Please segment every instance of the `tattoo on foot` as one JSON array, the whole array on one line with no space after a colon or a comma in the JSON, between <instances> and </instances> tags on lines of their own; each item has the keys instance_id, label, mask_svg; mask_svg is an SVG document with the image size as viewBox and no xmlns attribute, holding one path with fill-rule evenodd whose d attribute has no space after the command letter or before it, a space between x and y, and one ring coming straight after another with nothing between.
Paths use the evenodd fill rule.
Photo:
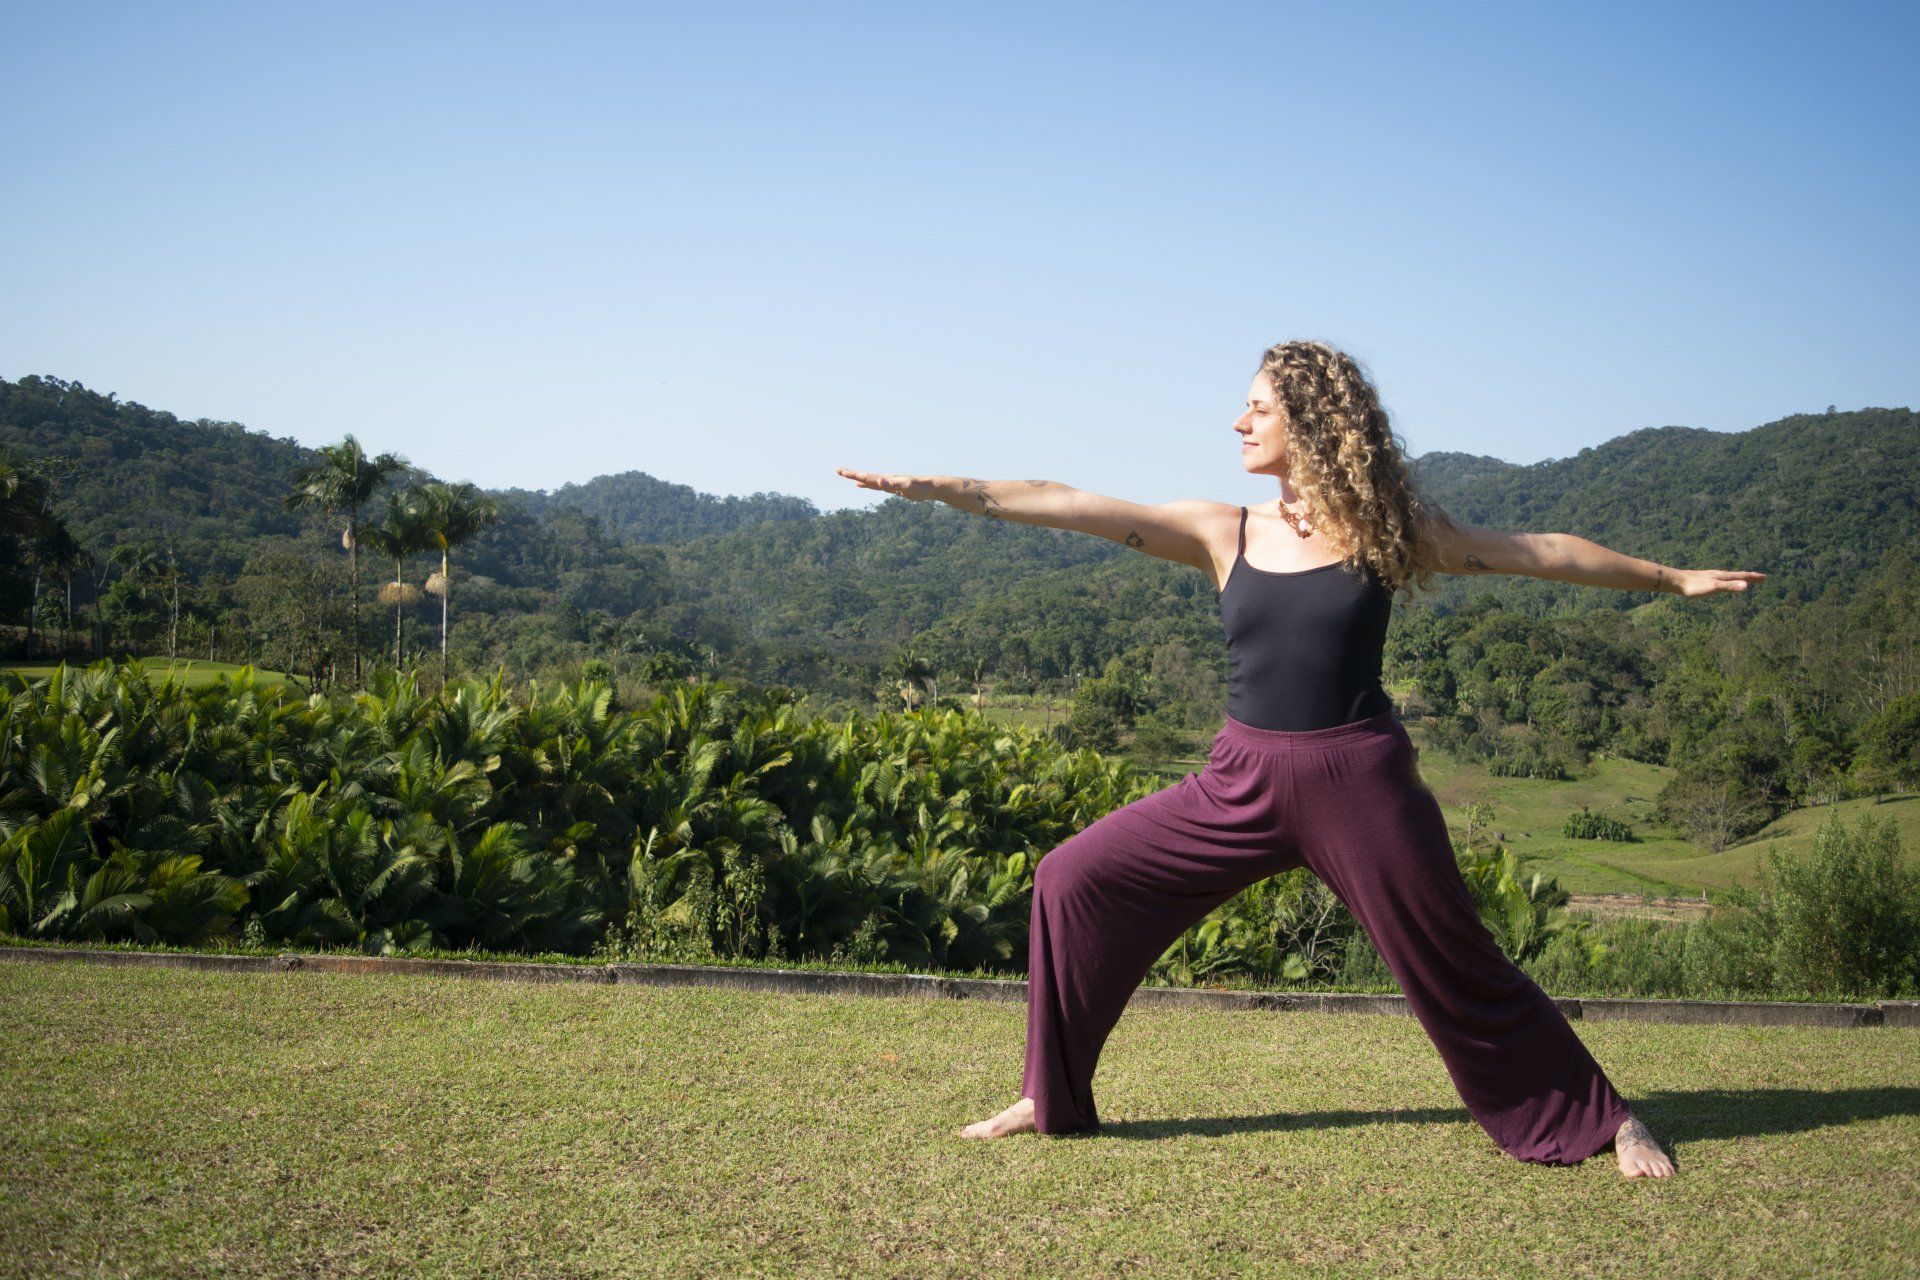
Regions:
<instances>
[{"instance_id":1,"label":"tattoo on foot","mask_svg":"<svg viewBox=\"0 0 1920 1280\"><path fill-rule=\"evenodd\" d=\"M1623 1123L1617 1132L1615 1140L1616 1152L1636 1144L1658 1145L1650 1131L1644 1123L1636 1117L1632 1117Z\"/></svg>"},{"instance_id":2,"label":"tattoo on foot","mask_svg":"<svg viewBox=\"0 0 1920 1280\"><path fill-rule=\"evenodd\" d=\"M1135 531L1129 531L1124 540L1125 544L1133 548L1138 549L1144 545L1144 539Z\"/></svg>"}]
</instances>

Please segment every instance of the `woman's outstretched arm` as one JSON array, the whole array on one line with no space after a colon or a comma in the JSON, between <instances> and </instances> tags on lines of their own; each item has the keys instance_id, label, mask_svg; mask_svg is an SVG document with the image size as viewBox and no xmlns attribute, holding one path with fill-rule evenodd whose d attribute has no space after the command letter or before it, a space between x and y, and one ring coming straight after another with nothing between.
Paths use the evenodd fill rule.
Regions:
<instances>
[{"instance_id":1,"label":"woman's outstretched arm","mask_svg":"<svg viewBox=\"0 0 1920 1280\"><path fill-rule=\"evenodd\" d=\"M1440 537L1439 570L1451 573L1516 573L1545 579L1631 591L1653 591L1694 597L1721 591L1742 591L1767 577L1764 572L1712 569L1692 570L1671 567L1625 555L1571 533L1507 532L1450 521L1448 532Z\"/></svg>"},{"instance_id":2,"label":"woman's outstretched arm","mask_svg":"<svg viewBox=\"0 0 1920 1280\"><path fill-rule=\"evenodd\" d=\"M862 485L915 500L939 500L964 511L1003 520L1094 534L1157 557L1199 568L1210 575L1217 573L1209 547L1238 508L1201 500L1185 500L1153 505L1138 504L1045 480L980 480L962 477L879 474L836 467L838 473Z\"/></svg>"},{"instance_id":3,"label":"woman's outstretched arm","mask_svg":"<svg viewBox=\"0 0 1920 1280\"><path fill-rule=\"evenodd\" d=\"M1069 528L1078 490L1062 483L1036 479L986 481L960 477L870 473L842 467L836 473L855 481L862 487L877 489L916 501L938 500L958 509L999 519L1058 528Z\"/></svg>"}]
</instances>

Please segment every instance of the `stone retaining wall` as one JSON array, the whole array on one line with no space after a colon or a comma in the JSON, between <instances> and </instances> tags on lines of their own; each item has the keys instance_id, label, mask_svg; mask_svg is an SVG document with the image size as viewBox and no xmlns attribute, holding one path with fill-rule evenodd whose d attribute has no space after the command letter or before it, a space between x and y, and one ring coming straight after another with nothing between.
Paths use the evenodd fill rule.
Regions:
<instances>
[{"instance_id":1,"label":"stone retaining wall","mask_svg":"<svg viewBox=\"0 0 1920 1280\"><path fill-rule=\"evenodd\" d=\"M714 987L767 992L965 999L1025 1003L1025 980L950 978L927 975L820 971L728 966L617 963L600 965L476 961L285 952L274 956L121 951L67 948L0 947L0 961L79 961L115 965L151 965L213 971L300 972L351 974L396 974L512 981ZM1780 1025L1849 1028L1876 1026L1920 1029L1920 1001L1885 1000L1872 1003L1828 1003L1554 997L1568 1019L1700 1025ZM1404 996L1337 993L1265 992L1141 986L1128 1006L1173 1007L1412 1016Z\"/></svg>"}]
</instances>

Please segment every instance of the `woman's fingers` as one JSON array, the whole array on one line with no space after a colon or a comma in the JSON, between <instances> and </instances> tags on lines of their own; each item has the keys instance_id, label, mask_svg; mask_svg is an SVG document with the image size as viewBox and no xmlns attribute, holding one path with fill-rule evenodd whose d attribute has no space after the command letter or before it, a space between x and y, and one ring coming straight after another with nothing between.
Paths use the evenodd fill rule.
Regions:
<instances>
[{"instance_id":1,"label":"woman's fingers","mask_svg":"<svg viewBox=\"0 0 1920 1280\"><path fill-rule=\"evenodd\" d=\"M877 489L915 500L931 496L931 481L921 477L893 474L873 473L842 467L835 470L840 474L857 482L861 487Z\"/></svg>"},{"instance_id":2,"label":"woman's fingers","mask_svg":"<svg viewBox=\"0 0 1920 1280\"><path fill-rule=\"evenodd\" d=\"M854 480L862 487L868 488L885 489L890 487L885 483L888 478L879 474L845 468L836 468L837 472L843 476Z\"/></svg>"},{"instance_id":3,"label":"woman's fingers","mask_svg":"<svg viewBox=\"0 0 1920 1280\"><path fill-rule=\"evenodd\" d=\"M1764 581L1767 576L1764 572L1752 571L1703 570L1690 572L1688 595L1702 595L1722 591L1746 591L1750 584Z\"/></svg>"}]
</instances>

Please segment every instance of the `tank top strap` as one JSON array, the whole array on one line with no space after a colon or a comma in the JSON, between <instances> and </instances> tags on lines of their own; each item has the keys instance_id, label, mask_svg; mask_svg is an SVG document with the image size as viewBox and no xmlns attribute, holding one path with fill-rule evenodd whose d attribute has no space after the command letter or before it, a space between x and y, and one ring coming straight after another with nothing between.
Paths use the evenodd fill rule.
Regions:
<instances>
[{"instance_id":1,"label":"tank top strap","mask_svg":"<svg viewBox=\"0 0 1920 1280\"><path fill-rule=\"evenodd\" d=\"M1248 514L1248 508L1243 505L1240 509L1240 517L1237 556L1243 558L1245 546L1245 532Z\"/></svg>"}]
</instances>

